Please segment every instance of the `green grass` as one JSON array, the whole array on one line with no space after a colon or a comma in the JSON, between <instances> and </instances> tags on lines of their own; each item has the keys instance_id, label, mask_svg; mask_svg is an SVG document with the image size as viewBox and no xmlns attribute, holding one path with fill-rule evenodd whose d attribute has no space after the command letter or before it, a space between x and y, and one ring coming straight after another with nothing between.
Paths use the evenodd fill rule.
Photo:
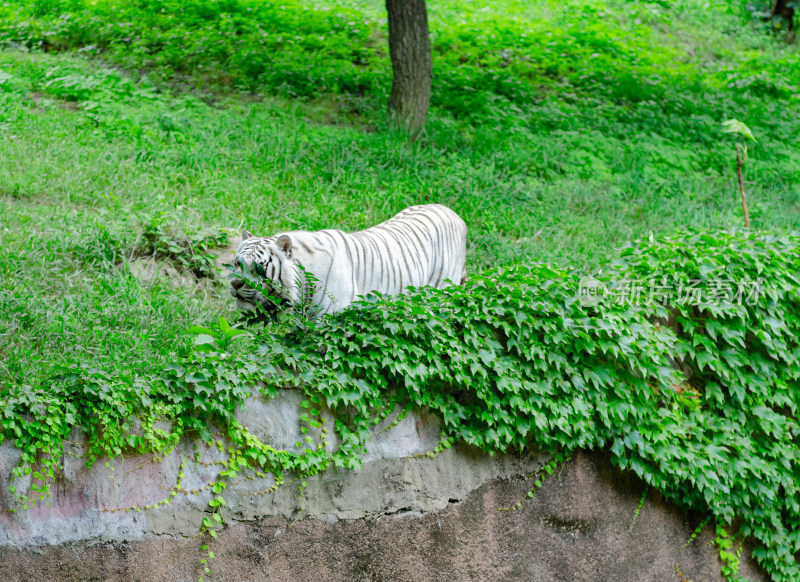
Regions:
<instances>
[{"instance_id":1,"label":"green grass","mask_svg":"<svg viewBox=\"0 0 800 582\"><path fill-rule=\"evenodd\" d=\"M585 272L615 255L614 247L632 238L698 229L727 229L743 223L735 183L732 143L720 133L720 122L733 116L747 123L758 137L745 170L754 228L775 232L800 226L800 118L796 115L800 65L797 48L755 27L745 12L730 4L621 2L522 3L511 0L480 3L438 2L431 6L435 77L432 109L426 135L414 144L387 129L383 112L390 83L384 15L380 2L349 2L315 7L304 2L158 0L38 0L0 5L0 76L0 383L38 385L63 366L86 362L109 371L139 373L154 370L186 348L188 325L237 318L223 284L207 283L191 289L139 282L127 271L145 226L160 216L184 232L243 226L261 235L284 229L364 228L387 218L410 204L441 201L463 215L469 226L469 268L473 271L497 264L544 262Z\"/></svg>"}]
</instances>

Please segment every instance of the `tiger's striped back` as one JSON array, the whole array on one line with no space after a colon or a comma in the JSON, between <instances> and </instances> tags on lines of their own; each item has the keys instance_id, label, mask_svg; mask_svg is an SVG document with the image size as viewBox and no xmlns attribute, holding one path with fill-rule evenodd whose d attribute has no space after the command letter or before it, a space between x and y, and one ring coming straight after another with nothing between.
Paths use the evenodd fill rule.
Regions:
<instances>
[{"instance_id":1,"label":"tiger's striped back","mask_svg":"<svg viewBox=\"0 0 800 582\"><path fill-rule=\"evenodd\" d=\"M365 230L344 237L344 246L350 254L357 253L358 260L354 261L354 285L361 296L372 291L398 295L405 287L430 285L441 289L449 283L461 284L466 276L465 264L466 256L466 224L457 214L445 206L432 204L411 207L404 210L390 220Z\"/></svg>"}]
</instances>

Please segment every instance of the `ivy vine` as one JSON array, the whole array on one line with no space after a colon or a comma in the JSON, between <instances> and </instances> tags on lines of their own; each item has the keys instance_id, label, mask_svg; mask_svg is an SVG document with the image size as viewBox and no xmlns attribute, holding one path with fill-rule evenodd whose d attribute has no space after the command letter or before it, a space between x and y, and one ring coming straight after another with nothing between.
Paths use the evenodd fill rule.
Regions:
<instances>
[{"instance_id":1,"label":"ivy vine","mask_svg":"<svg viewBox=\"0 0 800 582\"><path fill-rule=\"evenodd\" d=\"M718 233L632 243L594 279L605 292L598 302L581 300L582 279L540 264L473 275L463 287L421 288L395 298L372 296L333 316L293 322L256 329L235 349L241 331L221 320L219 329L197 328L193 351L154 377L112 376L88 366L64 370L46 386L5 386L0 389L0 441L10 439L23 454L13 476L32 475L30 488L11 488L24 508L45 497L60 471L63 446L75 426L87 433L86 464L125 453L169 453L185 436L196 436L211 446L216 440L209 427L224 427L226 455L212 484L213 503L201 527L213 537L219 528L224 488L238 480L274 473L277 486L292 480L302 487L307 478L332 466L359 467L371 429L393 413L424 409L441 417L443 440L437 450L463 442L493 453L536 449L559 455L544 472L550 472L576 449L609 450L613 464L637 473L648 485L682 507L713 515L727 578L736 577L741 538L755 540L754 556L776 582L800 580L797 554L800 549L800 452L797 414L800 397L800 237L775 237L738 233ZM299 450L280 450L258 439L236 419L236 408L256 391L272 397L282 388L297 388L305 394L307 436ZM720 287L720 281L757 287L756 295L681 297L675 289ZM660 291L642 302L622 292L634 282ZM333 426L324 423L323 409L333 413ZM336 435L337 448L328 447L329 436ZM180 478L170 497L181 491Z\"/></svg>"}]
</instances>

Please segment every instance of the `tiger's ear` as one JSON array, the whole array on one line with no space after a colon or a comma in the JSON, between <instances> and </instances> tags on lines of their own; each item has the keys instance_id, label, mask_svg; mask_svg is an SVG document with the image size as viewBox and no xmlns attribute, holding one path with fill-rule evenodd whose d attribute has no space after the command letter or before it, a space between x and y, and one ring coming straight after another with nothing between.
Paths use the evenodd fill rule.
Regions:
<instances>
[{"instance_id":1,"label":"tiger's ear","mask_svg":"<svg viewBox=\"0 0 800 582\"><path fill-rule=\"evenodd\" d=\"M244 229L243 229L241 234L242 238L242 240L246 240L250 238L253 238L254 236L252 233Z\"/></svg>"},{"instance_id":2,"label":"tiger's ear","mask_svg":"<svg viewBox=\"0 0 800 582\"><path fill-rule=\"evenodd\" d=\"M277 238L276 244L282 251L288 255L291 253L292 247L292 242L290 237L286 235L282 235Z\"/></svg>"}]
</instances>

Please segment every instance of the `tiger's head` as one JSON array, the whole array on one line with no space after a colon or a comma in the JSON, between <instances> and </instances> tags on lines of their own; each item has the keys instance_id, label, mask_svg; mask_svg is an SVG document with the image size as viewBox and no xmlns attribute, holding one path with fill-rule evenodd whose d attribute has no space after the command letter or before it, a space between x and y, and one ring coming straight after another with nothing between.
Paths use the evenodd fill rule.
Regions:
<instances>
[{"instance_id":1,"label":"tiger's head","mask_svg":"<svg viewBox=\"0 0 800 582\"><path fill-rule=\"evenodd\" d=\"M300 299L298 284L299 269L293 258L291 238L286 234L267 238L260 238L243 229L242 240L235 254L236 265L244 274L260 277L259 285L269 290L269 298L249 286L240 278L232 278L228 291L236 300L236 305L239 310L246 312L256 311L256 304L269 312L274 312L284 307L298 303Z\"/></svg>"}]
</instances>

